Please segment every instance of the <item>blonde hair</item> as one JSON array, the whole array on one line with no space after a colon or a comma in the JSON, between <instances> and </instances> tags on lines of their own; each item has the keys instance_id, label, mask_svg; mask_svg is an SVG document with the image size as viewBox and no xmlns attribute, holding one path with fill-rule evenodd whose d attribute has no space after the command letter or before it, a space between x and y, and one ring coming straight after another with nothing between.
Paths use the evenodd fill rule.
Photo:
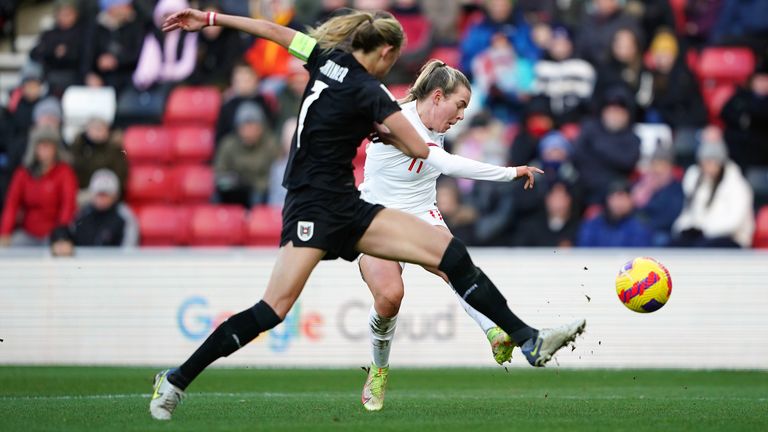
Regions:
<instances>
[{"instance_id":1,"label":"blonde hair","mask_svg":"<svg viewBox=\"0 0 768 432\"><path fill-rule=\"evenodd\" d=\"M309 35L317 41L320 48L326 50L340 49L349 52L360 50L367 53L383 45L390 45L399 50L404 43L405 37L401 24L389 13L381 11L372 13L348 9L348 13L331 18L318 27L309 29Z\"/></svg>"},{"instance_id":2,"label":"blonde hair","mask_svg":"<svg viewBox=\"0 0 768 432\"><path fill-rule=\"evenodd\" d=\"M427 97L436 89L440 89L446 97L451 95L461 86L471 90L470 82L462 72L452 67L437 59L432 59L425 64L421 69L419 75L414 83L410 88L406 97L402 102L404 103L416 100L421 100Z\"/></svg>"}]
</instances>

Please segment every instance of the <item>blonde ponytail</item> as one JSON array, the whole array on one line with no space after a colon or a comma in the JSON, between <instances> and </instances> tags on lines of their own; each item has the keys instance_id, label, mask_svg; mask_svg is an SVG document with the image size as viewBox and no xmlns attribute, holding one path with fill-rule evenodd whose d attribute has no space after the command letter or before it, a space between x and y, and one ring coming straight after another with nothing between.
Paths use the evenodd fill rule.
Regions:
<instances>
[{"instance_id":1,"label":"blonde ponytail","mask_svg":"<svg viewBox=\"0 0 768 432\"><path fill-rule=\"evenodd\" d=\"M414 83L409 90L407 95L403 101L404 103L416 100L421 100L427 97L436 89L440 89L446 97L453 93L461 86L471 89L469 81L463 73L439 60L435 59L431 59L422 68L419 75Z\"/></svg>"},{"instance_id":2,"label":"blonde ponytail","mask_svg":"<svg viewBox=\"0 0 768 432\"><path fill-rule=\"evenodd\" d=\"M404 42L404 33L400 24L391 14L384 12L371 13L349 9L348 13L331 18L318 27L309 29L309 35L317 41L320 48L326 50L340 49L349 52L359 50L367 53L383 45L389 45L399 49Z\"/></svg>"}]
</instances>

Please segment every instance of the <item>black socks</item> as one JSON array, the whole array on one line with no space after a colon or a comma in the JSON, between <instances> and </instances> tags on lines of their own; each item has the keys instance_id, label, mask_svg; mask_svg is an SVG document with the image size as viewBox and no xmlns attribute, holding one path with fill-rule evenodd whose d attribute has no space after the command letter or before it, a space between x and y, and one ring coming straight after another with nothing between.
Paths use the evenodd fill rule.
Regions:
<instances>
[{"instance_id":1,"label":"black socks","mask_svg":"<svg viewBox=\"0 0 768 432\"><path fill-rule=\"evenodd\" d=\"M214 331L190 357L190 358L177 369L170 373L168 377L169 382L183 390L209 365L219 358L228 356L255 339L261 332L269 330L283 321L266 302L261 301L252 307L232 316L217 327Z\"/></svg>"},{"instance_id":2,"label":"black socks","mask_svg":"<svg viewBox=\"0 0 768 432\"><path fill-rule=\"evenodd\" d=\"M506 300L486 275L474 265L464 245L460 240L453 238L444 254L439 267L448 277L454 289L467 303L490 319L505 331L519 347L527 340L537 335L537 330L527 325L521 320L508 308Z\"/></svg>"}]
</instances>

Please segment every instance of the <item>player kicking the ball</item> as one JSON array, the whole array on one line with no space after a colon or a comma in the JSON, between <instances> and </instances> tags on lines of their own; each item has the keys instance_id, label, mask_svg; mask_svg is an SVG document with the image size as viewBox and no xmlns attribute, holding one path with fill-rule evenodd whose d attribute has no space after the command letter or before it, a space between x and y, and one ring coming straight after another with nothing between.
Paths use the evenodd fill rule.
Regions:
<instances>
[{"instance_id":1,"label":"player kicking the ball","mask_svg":"<svg viewBox=\"0 0 768 432\"><path fill-rule=\"evenodd\" d=\"M541 366L585 328L582 320L561 328L540 331L526 324L510 310L504 297L494 284L473 262L465 246L457 239L410 214L364 201L355 187L352 161L362 140L371 133L374 123L384 124L393 136L390 141L409 157L436 163L442 158L436 147L429 147L401 112L401 108L380 81L389 71L399 56L404 37L402 26L391 14L355 12L331 18L308 35L267 21L187 9L167 17L162 30L198 31L208 25L223 25L275 41L305 62L310 78L304 94L283 183L288 190L283 211L283 226L279 251L268 283L260 302L231 316L214 330L195 352L176 368L158 372L149 409L153 419L170 420L187 388L210 364L243 348L260 334L280 324L295 303L314 268L322 260L342 258L353 262L361 253L390 260L403 261L438 269L446 275L454 290L467 302L502 328L523 351L533 365Z\"/></svg>"},{"instance_id":2,"label":"player kicking the ball","mask_svg":"<svg viewBox=\"0 0 768 432\"><path fill-rule=\"evenodd\" d=\"M499 181L511 181L516 178L526 178L525 188L533 188L535 174L543 171L528 166L500 167L449 154L442 150L445 132L453 125L462 120L471 96L470 83L464 74L439 60L432 60L424 66L401 106L404 115L426 142L430 143L432 153L440 156L425 163L402 153L393 143L394 137L386 136L374 140L368 147L364 171L364 182L360 185L361 197L366 201L407 212L444 231L449 232L436 204L436 181L441 174L478 180ZM382 410L389 370L389 356L397 322L397 316L404 293L402 273L405 263L386 260L362 254L359 260L360 271L375 300L369 314L369 331L373 359L362 393L362 404L368 411ZM500 364L510 361L514 344L509 336L488 318L470 306L462 297L458 296L460 304L482 329L489 341L495 361ZM436 268L423 267L449 283L447 276Z\"/></svg>"}]
</instances>

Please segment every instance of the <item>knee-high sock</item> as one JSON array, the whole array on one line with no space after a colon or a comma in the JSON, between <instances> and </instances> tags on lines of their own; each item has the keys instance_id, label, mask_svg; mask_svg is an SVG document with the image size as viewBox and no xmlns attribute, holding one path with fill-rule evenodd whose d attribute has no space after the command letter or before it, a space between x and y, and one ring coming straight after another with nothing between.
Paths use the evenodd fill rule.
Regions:
<instances>
[{"instance_id":1,"label":"knee-high sock","mask_svg":"<svg viewBox=\"0 0 768 432\"><path fill-rule=\"evenodd\" d=\"M486 275L474 265L464 245L460 240L453 238L443 255L439 268L447 275L455 291L472 307L490 319L505 331L516 345L521 346L527 340L537 335L537 330L527 325L508 308L506 300Z\"/></svg>"},{"instance_id":2,"label":"knee-high sock","mask_svg":"<svg viewBox=\"0 0 768 432\"><path fill-rule=\"evenodd\" d=\"M251 308L247 309L232 316L217 327L214 331L190 357L186 362L169 374L168 378L169 382L183 390L209 365L219 358L228 356L247 344L262 332L270 329L279 324L282 320L267 303L261 301Z\"/></svg>"},{"instance_id":3,"label":"knee-high sock","mask_svg":"<svg viewBox=\"0 0 768 432\"><path fill-rule=\"evenodd\" d=\"M371 340L373 362L378 368L388 367L391 344L395 332L397 321L397 315L390 318L380 316L376 311L374 307L371 307L369 315L369 332Z\"/></svg>"},{"instance_id":4,"label":"knee-high sock","mask_svg":"<svg viewBox=\"0 0 768 432\"><path fill-rule=\"evenodd\" d=\"M460 296L454 291L459 302L465 311L479 326L482 330L485 335L491 328L496 327L496 324L487 317L475 309L470 305ZM449 284L452 290L454 288Z\"/></svg>"}]
</instances>

